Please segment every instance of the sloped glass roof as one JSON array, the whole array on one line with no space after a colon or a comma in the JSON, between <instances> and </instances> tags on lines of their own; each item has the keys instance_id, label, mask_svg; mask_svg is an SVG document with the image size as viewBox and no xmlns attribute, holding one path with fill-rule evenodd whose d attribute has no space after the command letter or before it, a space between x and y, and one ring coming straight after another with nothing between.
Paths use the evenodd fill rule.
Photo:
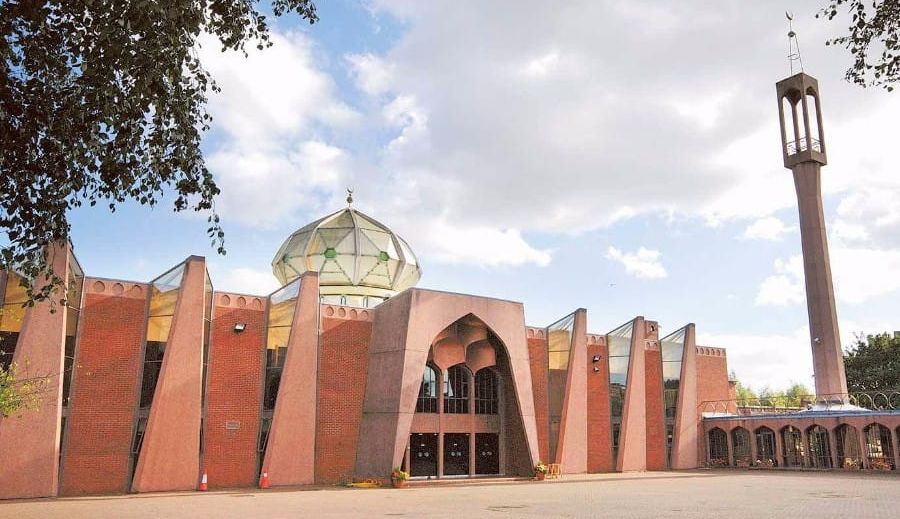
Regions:
<instances>
[{"instance_id":1,"label":"sloped glass roof","mask_svg":"<svg viewBox=\"0 0 900 519\"><path fill-rule=\"evenodd\" d=\"M274 274L284 286L308 271L319 272L320 294L371 296L388 297L415 285L421 277L421 271L416 258L408 244L387 227L370 217L352 208L348 207L311 223L299 229L286 239L274 257L272 264Z\"/></svg>"}]
</instances>

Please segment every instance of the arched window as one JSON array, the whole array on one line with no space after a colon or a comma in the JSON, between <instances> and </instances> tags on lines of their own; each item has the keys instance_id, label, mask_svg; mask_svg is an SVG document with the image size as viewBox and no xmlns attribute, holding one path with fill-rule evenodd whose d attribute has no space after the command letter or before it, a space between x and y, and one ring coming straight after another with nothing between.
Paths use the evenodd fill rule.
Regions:
<instances>
[{"instance_id":1,"label":"arched window","mask_svg":"<svg viewBox=\"0 0 900 519\"><path fill-rule=\"evenodd\" d=\"M775 454L775 435L773 430L767 427L760 427L755 431L757 447L757 461L763 464L777 465L777 462Z\"/></svg>"},{"instance_id":2,"label":"arched window","mask_svg":"<svg viewBox=\"0 0 900 519\"><path fill-rule=\"evenodd\" d=\"M448 369L446 378L444 381L444 413L465 414L469 412L469 388L470 372L464 365L460 364Z\"/></svg>"},{"instance_id":3,"label":"arched window","mask_svg":"<svg viewBox=\"0 0 900 519\"><path fill-rule=\"evenodd\" d=\"M864 429L865 448L867 464L869 468L886 470L891 470L895 469L895 463L892 445L891 430L877 423L872 423Z\"/></svg>"},{"instance_id":4,"label":"arched window","mask_svg":"<svg viewBox=\"0 0 900 519\"><path fill-rule=\"evenodd\" d=\"M496 373L490 368L483 368L476 373L475 378L475 414L498 414L499 407L498 396L498 385Z\"/></svg>"},{"instance_id":5,"label":"arched window","mask_svg":"<svg viewBox=\"0 0 900 519\"><path fill-rule=\"evenodd\" d=\"M708 434L709 455L708 458L711 466L723 466L728 465L727 438L725 431L717 427L710 430Z\"/></svg>"},{"instance_id":6,"label":"arched window","mask_svg":"<svg viewBox=\"0 0 900 519\"><path fill-rule=\"evenodd\" d=\"M803 448L801 432L796 428L792 426L786 426L782 431L784 463L786 467L800 467L803 463Z\"/></svg>"},{"instance_id":7,"label":"arched window","mask_svg":"<svg viewBox=\"0 0 900 519\"><path fill-rule=\"evenodd\" d=\"M818 425L814 425L807 429L807 438L809 453L810 466L817 468L832 468L833 466L828 430L823 427Z\"/></svg>"},{"instance_id":8,"label":"arched window","mask_svg":"<svg viewBox=\"0 0 900 519\"><path fill-rule=\"evenodd\" d=\"M438 404L437 393L438 381L436 371L430 366L426 365L416 405L416 412L423 413L436 413L438 410Z\"/></svg>"},{"instance_id":9,"label":"arched window","mask_svg":"<svg viewBox=\"0 0 900 519\"><path fill-rule=\"evenodd\" d=\"M751 439L749 431L742 427L737 427L731 431L733 448L733 456L735 466L749 466L751 459Z\"/></svg>"},{"instance_id":10,"label":"arched window","mask_svg":"<svg viewBox=\"0 0 900 519\"><path fill-rule=\"evenodd\" d=\"M841 467L847 469L860 468L861 462L857 429L847 424L843 424L835 429L836 448L838 461Z\"/></svg>"}]
</instances>

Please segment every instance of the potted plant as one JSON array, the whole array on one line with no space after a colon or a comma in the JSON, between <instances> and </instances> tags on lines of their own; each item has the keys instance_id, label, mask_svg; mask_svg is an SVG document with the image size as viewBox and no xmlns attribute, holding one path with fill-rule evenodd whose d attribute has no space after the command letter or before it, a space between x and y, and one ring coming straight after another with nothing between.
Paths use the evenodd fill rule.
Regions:
<instances>
[{"instance_id":1,"label":"potted plant","mask_svg":"<svg viewBox=\"0 0 900 519\"><path fill-rule=\"evenodd\" d=\"M403 488L409 478L409 472L405 471L398 467L392 471L391 476L392 488Z\"/></svg>"},{"instance_id":2,"label":"potted plant","mask_svg":"<svg viewBox=\"0 0 900 519\"><path fill-rule=\"evenodd\" d=\"M880 458L874 458L870 460L871 467L873 470L884 471L888 471L892 470L891 464L886 459Z\"/></svg>"},{"instance_id":3,"label":"potted plant","mask_svg":"<svg viewBox=\"0 0 900 519\"><path fill-rule=\"evenodd\" d=\"M845 458L844 461L843 468L847 470L856 471L860 470L860 463L858 460L851 458Z\"/></svg>"},{"instance_id":4,"label":"potted plant","mask_svg":"<svg viewBox=\"0 0 900 519\"><path fill-rule=\"evenodd\" d=\"M549 470L549 467L541 461L537 461L539 462L534 466L535 480L540 481L544 480Z\"/></svg>"}]
</instances>

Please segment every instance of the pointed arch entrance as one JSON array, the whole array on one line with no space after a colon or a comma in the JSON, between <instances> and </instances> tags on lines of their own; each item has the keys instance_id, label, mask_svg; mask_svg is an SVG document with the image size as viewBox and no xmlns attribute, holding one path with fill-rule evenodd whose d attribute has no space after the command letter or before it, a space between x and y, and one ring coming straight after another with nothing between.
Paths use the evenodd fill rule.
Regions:
<instances>
[{"instance_id":1,"label":"pointed arch entrance","mask_svg":"<svg viewBox=\"0 0 900 519\"><path fill-rule=\"evenodd\" d=\"M511 475L531 475L538 458L534 403L523 306L516 302L411 288L381 304L375 313L370 347L365 399L354 476L370 478L386 478L393 468L404 465L413 434L441 434L442 422L462 420L477 423L499 421L499 472ZM474 400L479 397L477 374L484 368L494 369L498 379L498 417L476 411L488 404L469 403L467 413L444 413L443 398L450 368L463 363L471 376L468 395ZM430 392L421 390L427 364L436 370L438 405L438 413L416 413L419 397L430 398ZM493 453L491 439L476 435L491 432L471 430L457 434L469 434L469 454L482 448ZM446 448L439 435L437 450L443 456Z\"/></svg>"},{"instance_id":2,"label":"pointed arch entrance","mask_svg":"<svg viewBox=\"0 0 900 519\"><path fill-rule=\"evenodd\" d=\"M454 322L438 333L431 344L419 391L419 396L409 435L409 443L401 466L409 471L412 478L468 477L506 474L507 443L503 425L506 406L505 388L511 386L508 361L502 344L485 323L471 313Z\"/></svg>"}]
</instances>

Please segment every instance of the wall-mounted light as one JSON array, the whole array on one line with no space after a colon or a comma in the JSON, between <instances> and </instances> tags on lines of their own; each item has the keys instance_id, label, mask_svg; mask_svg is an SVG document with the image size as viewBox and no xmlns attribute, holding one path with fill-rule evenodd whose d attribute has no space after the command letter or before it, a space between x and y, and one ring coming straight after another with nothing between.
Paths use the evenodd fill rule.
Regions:
<instances>
[{"instance_id":1,"label":"wall-mounted light","mask_svg":"<svg viewBox=\"0 0 900 519\"><path fill-rule=\"evenodd\" d=\"M593 372L597 373L598 371L599 373L600 369L598 366L594 366L593 368Z\"/></svg>"},{"instance_id":2,"label":"wall-mounted light","mask_svg":"<svg viewBox=\"0 0 900 519\"><path fill-rule=\"evenodd\" d=\"M234 332L237 333L242 333L246 328L246 324L244 323L239 322L234 324Z\"/></svg>"},{"instance_id":3,"label":"wall-mounted light","mask_svg":"<svg viewBox=\"0 0 900 519\"><path fill-rule=\"evenodd\" d=\"M599 362L601 360L601 356L599 355L594 355L592 359L593 362Z\"/></svg>"}]
</instances>

